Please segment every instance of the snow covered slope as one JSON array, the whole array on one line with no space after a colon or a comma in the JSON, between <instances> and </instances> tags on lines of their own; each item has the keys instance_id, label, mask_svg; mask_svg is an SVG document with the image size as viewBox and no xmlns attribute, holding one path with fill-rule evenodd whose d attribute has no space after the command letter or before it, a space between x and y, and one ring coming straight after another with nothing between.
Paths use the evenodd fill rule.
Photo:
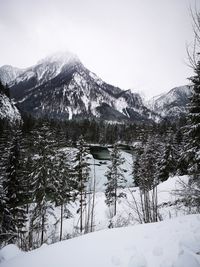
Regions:
<instances>
[{"instance_id":1,"label":"snow covered slope","mask_svg":"<svg viewBox=\"0 0 200 267\"><path fill-rule=\"evenodd\" d=\"M55 266L64 267L68 266L73 267L114 267L114 266L129 267L200 267L200 215L191 215L161 222L134 226L132 227L114 229L101 231L51 245L45 245L36 250L19 255L1 263L2 267L57 267Z\"/></svg>"},{"instance_id":2,"label":"snow covered slope","mask_svg":"<svg viewBox=\"0 0 200 267\"><path fill-rule=\"evenodd\" d=\"M4 85L9 84L15 79L16 79L16 77L20 75L24 70L8 65L3 65L5 66L0 67L0 79L1 81Z\"/></svg>"},{"instance_id":3,"label":"snow covered slope","mask_svg":"<svg viewBox=\"0 0 200 267\"><path fill-rule=\"evenodd\" d=\"M160 95L156 97L153 97L148 103L149 108L150 108L155 112L161 115L162 117L175 118L179 117L186 113L187 107L188 101L189 103L189 98L191 95L191 90L190 86L181 86L171 89L168 93Z\"/></svg>"},{"instance_id":4,"label":"snow covered slope","mask_svg":"<svg viewBox=\"0 0 200 267\"><path fill-rule=\"evenodd\" d=\"M106 83L93 73L83 66L78 57L73 54L67 52L65 53L57 53L42 60L35 65L25 70L21 73L9 84L11 95L15 100L22 111L30 113L36 117L47 117L55 119L63 120L75 118L99 118L111 121L137 121L141 122L154 120L158 116L153 112L145 107L139 94L133 93L129 90L125 91ZM0 77L1 80L1 72Z\"/></svg>"},{"instance_id":5,"label":"snow covered slope","mask_svg":"<svg viewBox=\"0 0 200 267\"><path fill-rule=\"evenodd\" d=\"M18 122L21 120L21 116L18 110L14 104L5 94L1 93L0 94L0 119L8 121L9 123L13 123Z\"/></svg>"}]
</instances>

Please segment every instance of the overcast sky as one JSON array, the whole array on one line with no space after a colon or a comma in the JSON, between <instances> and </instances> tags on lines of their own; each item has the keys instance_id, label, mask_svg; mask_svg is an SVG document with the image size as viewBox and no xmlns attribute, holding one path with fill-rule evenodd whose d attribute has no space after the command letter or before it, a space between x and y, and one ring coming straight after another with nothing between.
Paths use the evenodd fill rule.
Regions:
<instances>
[{"instance_id":1,"label":"overcast sky","mask_svg":"<svg viewBox=\"0 0 200 267\"><path fill-rule=\"evenodd\" d=\"M187 83L187 77L192 76L192 70L187 66L186 43L191 43L193 39L192 25L189 8L195 6L195 0L70 0L0 0L0 36L1 40L0 53L0 65L10 64L19 67L27 67L34 64L39 60L49 54L61 50L68 50L77 54L86 67L106 81L123 89L132 89L136 91L143 91L147 97L159 94L172 88Z\"/></svg>"}]
</instances>

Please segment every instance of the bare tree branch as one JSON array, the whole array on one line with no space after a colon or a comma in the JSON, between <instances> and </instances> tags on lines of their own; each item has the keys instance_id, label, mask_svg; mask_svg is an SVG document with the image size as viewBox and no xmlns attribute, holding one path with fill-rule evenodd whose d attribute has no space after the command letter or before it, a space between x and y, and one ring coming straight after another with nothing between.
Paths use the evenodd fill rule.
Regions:
<instances>
[{"instance_id":1,"label":"bare tree branch","mask_svg":"<svg viewBox=\"0 0 200 267\"><path fill-rule=\"evenodd\" d=\"M194 40L192 46L187 44L186 47L187 54L189 62L190 63L186 65L188 65L194 69L197 65L198 60L199 62L200 56L200 11L198 11L196 4L194 10L190 5L190 13L192 21L192 24L194 36Z\"/></svg>"}]
</instances>

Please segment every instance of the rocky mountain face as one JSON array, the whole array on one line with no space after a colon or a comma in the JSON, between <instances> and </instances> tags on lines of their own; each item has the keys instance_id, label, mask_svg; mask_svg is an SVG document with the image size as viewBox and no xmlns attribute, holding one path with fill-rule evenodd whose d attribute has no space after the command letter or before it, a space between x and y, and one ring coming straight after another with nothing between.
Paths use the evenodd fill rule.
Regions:
<instances>
[{"instance_id":1,"label":"rocky mountain face","mask_svg":"<svg viewBox=\"0 0 200 267\"><path fill-rule=\"evenodd\" d=\"M18 110L14 104L4 93L0 92L0 120L3 120L9 123L9 124L13 124L17 123L21 121L21 116Z\"/></svg>"},{"instance_id":2,"label":"rocky mountain face","mask_svg":"<svg viewBox=\"0 0 200 267\"><path fill-rule=\"evenodd\" d=\"M35 65L22 71L20 69L15 78L15 73L10 71L6 78L10 77L9 87L11 95L19 109L23 112L29 113L36 117L45 117L62 120L77 118L98 118L110 121L128 121L141 122L155 120L158 116L153 112L145 107L139 94L133 93L129 90L125 91L106 83L93 73L83 66L78 57L70 53L62 53L53 55L42 60ZM2 77L0 71L0 79L7 80ZM5 72L3 77L6 77Z\"/></svg>"},{"instance_id":3,"label":"rocky mountain face","mask_svg":"<svg viewBox=\"0 0 200 267\"><path fill-rule=\"evenodd\" d=\"M192 90L191 86L184 86L176 87L172 89L168 92L168 93L160 95L156 97L153 97L148 103L148 107L156 113L160 115L161 117L171 119L175 119L185 115L187 111L187 104L189 103L189 99L191 95L191 90Z\"/></svg>"},{"instance_id":4,"label":"rocky mountain face","mask_svg":"<svg viewBox=\"0 0 200 267\"><path fill-rule=\"evenodd\" d=\"M81 62L77 56L71 53L57 53L40 61L35 65L23 70L8 66L4 66L0 68L0 79L4 84L8 84L10 88L10 93L20 111L38 117L46 117L52 119L65 120L77 118L96 118L111 121L117 121L148 122L161 120L162 118L178 116L185 112L190 92L188 86L174 88L168 93L152 99L146 107L139 94L133 93L129 90L124 91L119 88L106 83L95 74L87 69Z\"/></svg>"},{"instance_id":5,"label":"rocky mountain face","mask_svg":"<svg viewBox=\"0 0 200 267\"><path fill-rule=\"evenodd\" d=\"M9 65L5 65L1 67L0 68L0 77L1 81L4 85L9 84L14 80L16 79L16 77L20 75L23 71L23 70Z\"/></svg>"}]
</instances>

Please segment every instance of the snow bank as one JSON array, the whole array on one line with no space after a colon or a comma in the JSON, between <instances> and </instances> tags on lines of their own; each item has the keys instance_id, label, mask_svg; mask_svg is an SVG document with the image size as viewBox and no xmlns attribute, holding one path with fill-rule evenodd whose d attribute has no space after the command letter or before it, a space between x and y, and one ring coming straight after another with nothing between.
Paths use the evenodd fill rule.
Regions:
<instances>
[{"instance_id":1,"label":"snow bank","mask_svg":"<svg viewBox=\"0 0 200 267\"><path fill-rule=\"evenodd\" d=\"M55 266L64 267L113 267L115 266L128 267L195 267L200 266L200 215L188 215L171 220L167 220L162 222L108 230L101 231L51 245L42 247L39 249L26 253L20 255L3 263L2 267L57 267Z\"/></svg>"},{"instance_id":2,"label":"snow bank","mask_svg":"<svg viewBox=\"0 0 200 267\"><path fill-rule=\"evenodd\" d=\"M14 244L10 244L6 246L0 250L0 264L3 263L3 262L8 260L17 256L21 253L22 253L17 246L13 245Z\"/></svg>"}]
</instances>

